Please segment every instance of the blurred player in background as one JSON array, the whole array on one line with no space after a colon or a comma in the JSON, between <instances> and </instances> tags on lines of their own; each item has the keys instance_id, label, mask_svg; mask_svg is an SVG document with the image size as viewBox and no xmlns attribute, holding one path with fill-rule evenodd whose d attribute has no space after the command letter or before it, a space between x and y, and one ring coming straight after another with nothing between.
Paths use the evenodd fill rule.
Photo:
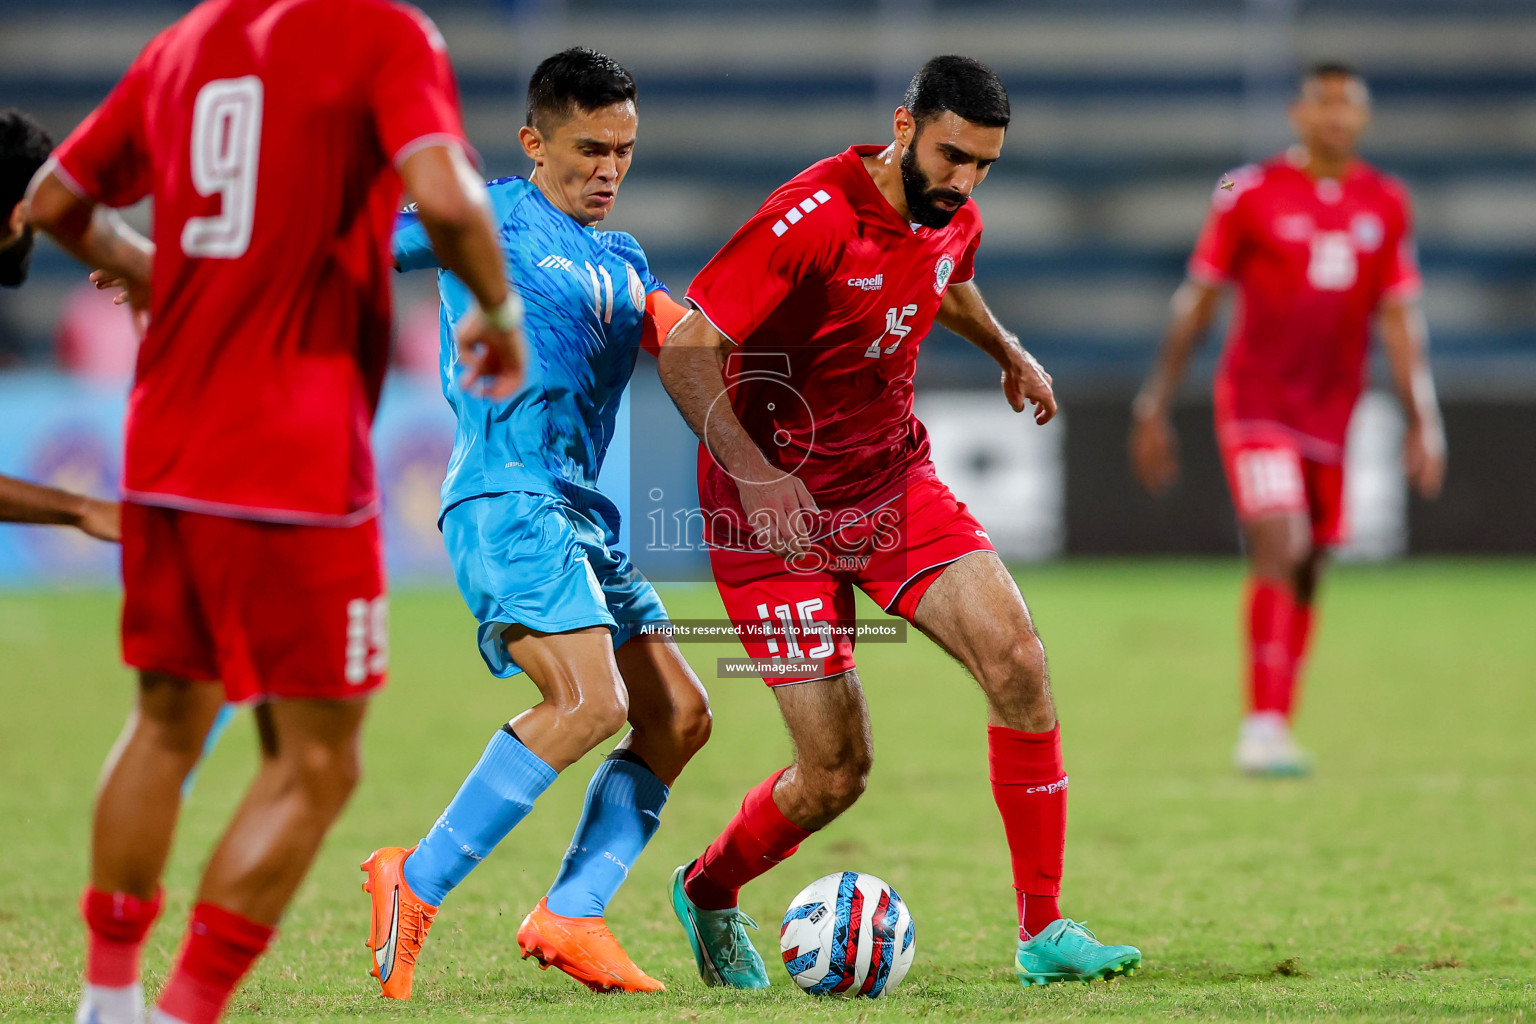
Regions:
<instances>
[{"instance_id":1,"label":"blurred player in background","mask_svg":"<svg viewBox=\"0 0 1536 1024\"><path fill-rule=\"evenodd\" d=\"M651 350L685 312L650 272L644 253L630 234L594 229L609 214L631 162L637 129L636 86L628 71L603 54L575 47L542 61L529 83L527 121L519 139L535 166L530 176L493 180L489 189L508 265L527 303L531 367L527 385L503 406L447 388L459 425L444 489L441 525L461 592L479 622L478 645L489 670L502 678L526 671L543 701L501 726L447 808L416 847L378 849L364 865L373 908L370 942L384 996L409 999L417 956L442 901L513 829L559 773L630 722L631 731L592 777L581 819L555 883L517 931L519 949L598 991L658 991L664 987L633 963L604 923L605 909L657 828L670 786L710 733L707 695L671 639L640 635L643 626L668 623L659 596L617 545L620 513L596 483L641 344ZM473 303L461 280L441 270L443 380L460 373L451 334ZM408 211L397 226L393 253L403 270L439 267L417 215Z\"/></svg>"},{"instance_id":2,"label":"blurred player in background","mask_svg":"<svg viewBox=\"0 0 1536 1024\"><path fill-rule=\"evenodd\" d=\"M1310 760L1290 735L1297 681L1312 634L1316 593L1327 550L1344 537L1344 454L1348 423L1363 386L1372 321L1378 327L1406 418L1405 459L1409 481L1427 499L1439 493L1445 467L1445 442L1427 356L1427 331L1418 303L1421 284L1413 241L1409 198L1402 183L1357 159L1354 149L1371 116L1367 85L1355 71L1341 64L1320 64L1306 73L1289 114L1300 144L1264 163L1235 169L1219 186L1181 287L1160 357L1134 404L1130 449L1135 475L1154 497L1167 493L1178 475L1177 446L1170 415L1187 363L1209 328L1224 288L1235 283L1241 298L1214 385L1217 437L1250 564L1247 598L1248 707L1235 752L1236 767L1253 774L1306 774Z\"/></svg>"},{"instance_id":3,"label":"blurred player in background","mask_svg":"<svg viewBox=\"0 0 1536 1024\"><path fill-rule=\"evenodd\" d=\"M162 902L160 885L184 782L225 699L254 702L262 752L258 774L204 870L183 945L153 1014L160 1024L212 1024L260 953L358 778L358 736L368 697L385 679L387 621L369 429L385 369L390 331L388 235L404 178L446 263L468 282L482 311L460 324L467 373L504 395L521 382L517 300L505 280L482 186L467 161L451 68L436 29L414 9L382 0L216 0L196 8L149 43L107 99L63 144L33 182L28 216L77 258L124 282L133 305L149 312L126 424L123 523L123 657L139 671L138 705L104 770L93 821L91 880L81 903L90 936L80 1021L113 1024L143 1020L138 956ZM132 231L110 210L150 197L154 200L154 243Z\"/></svg>"},{"instance_id":4,"label":"blurred player in background","mask_svg":"<svg viewBox=\"0 0 1536 1024\"><path fill-rule=\"evenodd\" d=\"M0 286L18 288L28 277L35 231L27 221L24 198L29 182L49 156L53 143L42 127L20 110L10 109L0 112L0 217ZM100 500L0 475L0 522L61 525L73 526L98 539L113 541L120 539L119 509L116 502Z\"/></svg>"},{"instance_id":5,"label":"blurred player in background","mask_svg":"<svg viewBox=\"0 0 1536 1024\"><path fill-rule=\"evenodd\" d=\"M53 148L52 140L36 121L21 111L13 108L0 112L0 214L4 219L0 224L0 286L15 288L20 286L28 276L34 241L34 228L27 222L24 198L31 179L47 159Z\"/></svg>"},{"instance_id":6,"label":"blurred player in background","mask_svg":"<svg viewBox=\"0 0 1536 1024\"><path fill-rule=\"evenodd\" d=\"M851 806L864 789L873 754L869 717L853 650L854 586L912 623L965 665L986 694L991 778L1011 854L1020 929L1014 968L1024 985L1112 976L1141 963L1135 947L1101 945L1081 924L1062 918L1057 907L1064 854L1067 783L1044 652L1023 598L980 524L936 477L925 429L912 413L917 347L936 319L996 359L1009 405L1045 424L1057 411L1049 376L991 313L971 277L983 224L970 194L1000 155L1011 111L1003 84L987 67L966 57L932 58L915 76L894 116L894 143L856 147L814 165L774 193L695 279L687 295L694 308L661 349L660 378L701 442L698 486L719 594L750 655L761 662L794 743L794 762L748 793L739 812L700 857L673 875L672 900L706 982L741 988L766 988L769 978L743 930L738 891Z\"/></svg>"}]
</instances>

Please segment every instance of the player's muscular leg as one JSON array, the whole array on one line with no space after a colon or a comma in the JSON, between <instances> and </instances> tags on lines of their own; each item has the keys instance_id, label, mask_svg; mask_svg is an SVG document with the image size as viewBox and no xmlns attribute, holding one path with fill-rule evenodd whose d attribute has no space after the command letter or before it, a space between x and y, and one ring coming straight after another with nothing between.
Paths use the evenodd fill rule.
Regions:
<instances>
[{"instance_id":1,"label":"player's muscular leg","mask_svg":"<svg viewBox=\"0 0 1536 1024\"><path fill-rule=\"evenodd\" d=\"M255 708L262 749L259 771L206 868L197 901L212 903L264 924L275 925L307 870L324 836L352 792L361 774L357 743L367 701L275 700Z\"/></svg>"},{"instance_id":2,"label":"player's muscular leg","mask_svg":"<svg viewBox=\"0 0 1536 1024\"><path fill-rule=\"evenodd\" d=\"M694 754L707 742L712 726L707 694L676 646L670 639L635 638L620 646L614 657L628 693L631 731L620 745L640 757L656 776L670 787Z\"/></svg>"},{"instance_id":3,"label":"player's muscular leg","mask_svg":"<svg viewBox=\"0 0 1536 1024\"><path fill-rule=\"evenodd\" d=\"M915 625L968 668L987 696L989 723L1029 733L1045 733L1053 728L1057 719L1049 683L1045 653L1020 590L994 551L976 551L949 565L923 596L914 614Z\"/></svg>"},{"instance_id":4,"label":"player's muscular leg","mask_svg":"<svg viewBox=\"0 0 1536 1024\"><path fill-rule=\"evenodd\" d=\"M1260 578L1283 584L1296 585L1312 553L1311 524L1304 513L1267 516L1246 522L1243 527L1246 552L1253 574Z\"/></svg>"},{"instance_id":5,"label":"player's muscular leg","mask_svg":"<svg viewBox=\"0 0 1536 1024\"><path fill-rule=\"evenodd\" d=\"M790 822L810 832L821 828L852 806L864 791L871 766L873 746L866 702L856 672L850 671L832 678L776 687L774 691L795 748L795 761L779 780L773 792L774 802Z\"/></svg>"},{"instance_id":6,"label":"player's muscular leg","mask_svg":"<svg viewBox=\"0 0 1536 1024\"><path fill-rule=\"evenodd\" d=\"M103 892L123 892L149 899L157 891L169 851L179 807L181 785L200 757L204 740L224 698L219 684L193 682L157 673L141 673L136 707L107 760L97 796L93 824L91 884Z\"/></svg>"},{"instance_id":7,"label":"player's muscular leg","mask_svg":"<svg viewBox=\"0 0 1536 1024\"><path fill-rule=\"evenodd\" d=\"M628 694L615 661L608 629L599 626L560 634L541 633L515 626L505 632L507 651L539 689L542 701L510 722L519 740L555 771L562 771L624 726L629 710Z\"/></svg>"}]
</instances>

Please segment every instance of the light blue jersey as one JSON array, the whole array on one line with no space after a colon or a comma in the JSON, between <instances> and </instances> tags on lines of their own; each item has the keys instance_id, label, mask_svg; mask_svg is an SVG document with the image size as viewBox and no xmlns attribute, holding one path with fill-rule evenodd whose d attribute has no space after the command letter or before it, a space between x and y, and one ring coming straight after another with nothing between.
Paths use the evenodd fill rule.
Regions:
<instances>
[{"instance_id":1,"label":"light blue jersey","mask_svg":"<svg viewBox=\"0 0 1536 1024\"><path fill-rule=\"evenodd\" d=\"M531 354L525 386L511 400L498 404L456 387L460 369L452 331L476 301L462 281L440 268L442 387L458 421L454 451L442 489L443 511L470 497L518 490L556 495L581 508L612 509L612 503L596 489L599 468L614 433L616 415L639 353L646 295L665 286L651 274L640 244L628 233L587 229L553 206L532 182L516 176L494 180L487 185L509 273L525 304L525 333ZM397 217L392 249L401 270L438 268L438 262L417 213L410 209Z\"/></svg>"},{"instance_id":2,"label":"light blue jersey","mask_svg":"<svg viewBox=\"0 0 1536 1024\"><path fill-rule=\"evenodd\" d=\"M614 435L616 417L639 353L646 295L665 287L651 274L641 246L627 233L587 229L553 206L530 180L509 176L487 185L509 276L523 299L529 360L524 387L510 399L498 403L457 387L461 372L454 335L456 323L476 305L464 283L440 267L414 208L398 215L391 248L401 270L437 268L441 301L441 383L457 418L456 441L443 486L440 521L461 592L480 622L479 647L492 672L504 676L520 671L507 654L501 633L513 622L543 632L561 632L600 624L610 628L616 648L636 633L641 623L666 621L658 596L622 552L614 550L621 522L617 506L596 488L603 458Z\"/></svg>"}]
</instances>

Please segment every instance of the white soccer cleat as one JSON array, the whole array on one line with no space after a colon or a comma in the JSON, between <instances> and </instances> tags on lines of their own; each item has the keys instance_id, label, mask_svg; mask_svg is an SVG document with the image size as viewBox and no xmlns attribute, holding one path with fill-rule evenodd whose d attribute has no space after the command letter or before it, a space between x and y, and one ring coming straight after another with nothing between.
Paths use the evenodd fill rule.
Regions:
<instances>
[{"instance_id":1,"label":"white soccer cleat","mask_svg":"<svg viewBox=\"0 0 1536 1024\"><path fill-rule=\"evenodd\" d=\"M75 1019L75 1024L145 1024L145 1012L142 986L137 983L127 986L113 988L86 984Z\"/></svg>"},{"instance_id":2,"label":"white soccer cleat","mask_svg":"<svg viewBox=\"0 0 1536 1024\"><path fill-rule=\"evenodd\" d=\"M1312 757L1297 745L1283 715L1275 712L1262 712L1248 715L1241 724L1238 742L1234 754L1234 765L1245 774L1255 776L1280 777L1301 777L1311 774Z\"/></svg>"}]
</instances>

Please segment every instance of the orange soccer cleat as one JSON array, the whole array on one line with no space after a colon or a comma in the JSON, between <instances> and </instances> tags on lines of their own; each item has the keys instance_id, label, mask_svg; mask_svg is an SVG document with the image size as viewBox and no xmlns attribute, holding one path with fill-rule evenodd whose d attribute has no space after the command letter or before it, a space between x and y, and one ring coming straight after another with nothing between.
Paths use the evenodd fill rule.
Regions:
<instances>
[{"instance_id":1,"label":"orange soccer cleat","mask_svg":"<svg viewBox=\"0 0 1536 1024\"><path fill-rule=\"evenodd\" d=\"M664 985L641 970L624 951L601 917L571 918L555 914L547 908L547 898L540 900L535 909L527 915L517 933L517 941L524 958L534 957L543 969L553 966L595 991L657 992L666 990Z\"/></svg>"},{"instance_id":2,"label":"orange soccer cleat","mask_svg":"<svg viewBox=\"0 0 1536 1024\"><path fill-rule=\"evenodd\" d=\"M403 863L412 850L396 847L386 847L375 851L359 867L368 874L362 889L371 895L372 912L368 944L374 960L370 973L381 981L382 994L385 998L406 1000L411 997L413 977L417 958L438 909L419 900L410 889L403 876Z\"/></svg>"}]
</instances>

